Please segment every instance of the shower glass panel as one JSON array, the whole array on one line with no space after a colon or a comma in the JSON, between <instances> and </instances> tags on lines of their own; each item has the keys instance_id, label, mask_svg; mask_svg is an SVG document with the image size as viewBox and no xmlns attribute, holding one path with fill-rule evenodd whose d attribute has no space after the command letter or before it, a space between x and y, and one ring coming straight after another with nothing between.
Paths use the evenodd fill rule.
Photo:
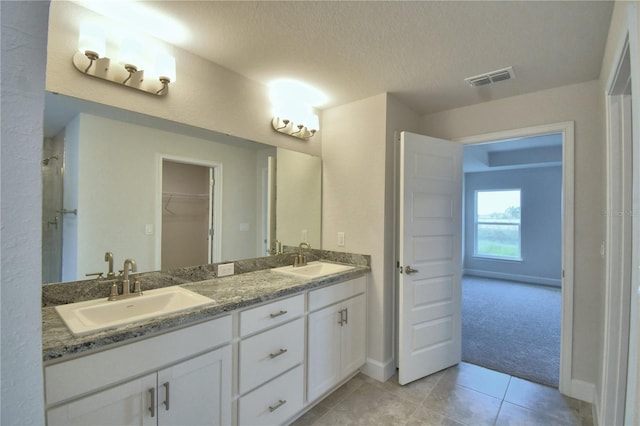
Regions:
<instances>
[{"instance_id":1,"label":"shower glass panel","mask_svg":"<svg viewBox=\"0 0 640 426\"><path fill-rule=\"evenodd\" d=\"M42 216L42 283L62 281L62 261L63 195L63 170L64 140L62 136L51 139L43 139L43 158L41 166L42 174L42 189L43 193Z\"/></svg>"}]
</instances>

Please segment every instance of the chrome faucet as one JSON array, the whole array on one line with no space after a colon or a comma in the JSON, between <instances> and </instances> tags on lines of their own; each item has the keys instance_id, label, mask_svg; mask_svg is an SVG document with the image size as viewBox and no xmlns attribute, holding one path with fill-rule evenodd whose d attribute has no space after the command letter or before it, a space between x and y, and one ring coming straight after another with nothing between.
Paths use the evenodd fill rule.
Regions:
<instances>
[{"instance_id":1,"label":"chrome faucet","mask_svg":"<svg viewBox=\"0 0 640 426\"><path fill-rule=\"evenodd\" d=\"M138 279L134 279L134 288L132 292L131 289L129 277L129 272L133 273L137 272L137 266L135 260L131 259L126 259L124 262L123 274L122 283L122 293L118 295L118 286L116 281L112 285L110 295L108 300L116 300L143 295L140 287L140 283Z\"/></svg>"},{"instance_id":2,"label":"chrome faucet","mask_svg":"<svg viewBox=\"0 0 640 426\"><path fill-rule=\"evenodd\" d=\"M294 258L294 262L293 267L296 267L303 266L307 265L306 257L303 252L303 246L306 246L307 250L311 248L309 244L306 242L301 242L299 245L299 254Z\"/></svg>"}]
</instances>

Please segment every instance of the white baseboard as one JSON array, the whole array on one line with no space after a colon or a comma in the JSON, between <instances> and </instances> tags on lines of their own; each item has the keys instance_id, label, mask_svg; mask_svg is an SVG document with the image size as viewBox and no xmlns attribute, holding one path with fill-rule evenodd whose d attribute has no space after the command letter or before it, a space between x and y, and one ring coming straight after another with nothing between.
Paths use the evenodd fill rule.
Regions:
<instances>
[{"instance_id":1,"label":"white baseboard","mask_svg":"<svg viewBox=\"0 0 640 426\"><path fill-rule=\"evenodd\" d=\"M601 408L600 404L601 402L600 395L596 392L594 392L594 400L592 404L592 408L593 422L594 426L598 426L601 424L600 417Z\"/></svg>"},{"instance_id":2,"label":"white baseboard","mask_svg":"<svg viewBox=\"0 0 640 426\"><path fill-rule=\"evenodd\" d=\"M567 390L566 395L575 399L594 404L595 396L596 392L594 384L580 380L576 379L572 379L570 383L570 388Z\"/></svg>"},{"instance_id":3,"label":"white baseboard","mask_svg":"<svg viewBox=\"0 0 640 426\"><path fill-rule=\"evenodd\" d=\"M377 361L367 357L365 364L361 369L362 373L381 382L385 382L391 377L395 374L395 365L393 359L390 359L383 363Z\"/></svg>"},{"instance_id":4,"label":"white baseboard","mask_svg":"<svg viewBox=\"0 0 640 426\"><path fill-rule=\"evenodd\" d=\"M464 269L462 274L467 275L505 280L536 284L557 287L561 287L561 279L555 279L518 274L514 274L474 269Z\"/></svg>"}]
</instances>

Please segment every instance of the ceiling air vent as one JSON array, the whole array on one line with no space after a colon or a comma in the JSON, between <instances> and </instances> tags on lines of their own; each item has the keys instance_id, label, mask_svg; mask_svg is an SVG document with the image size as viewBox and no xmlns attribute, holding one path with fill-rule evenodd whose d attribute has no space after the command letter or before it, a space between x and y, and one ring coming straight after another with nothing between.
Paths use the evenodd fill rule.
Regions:
<instances>
[{"instance_id":1,"label":"ceiling air vent","mask_svg":"<svg viewBox=\"0 0 640 426\"><path fill-rule=\"evenodd\" d=\"M486 85L497 82L516 78L513 67L506 68L471 77L463 79L472 86L477 87Z\"/></svg>"}]
</instances>

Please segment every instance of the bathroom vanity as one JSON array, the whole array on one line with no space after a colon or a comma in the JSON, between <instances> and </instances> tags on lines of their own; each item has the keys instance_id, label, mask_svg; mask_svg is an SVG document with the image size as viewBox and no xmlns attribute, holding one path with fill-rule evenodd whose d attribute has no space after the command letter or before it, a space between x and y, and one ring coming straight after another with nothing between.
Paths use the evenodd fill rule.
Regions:
<instances>
[{"instance_id":1,"label":"bathroom vanity","mask_svg":"<svg viewBox=\"0 0 640 426\"><path fill-rule=\"evenodd\" d=\"M108 423L154 425L188 424L277 425L289 423L357 372L365 362L366 334L366 290L369 267L353 265L348 270L310 277L268 269L181 285L185 289L212 299L210 303L173 314L74 338L52 306L43 308L43 339L47 424L58 425Z\"/></svg>"}]
</instances>

